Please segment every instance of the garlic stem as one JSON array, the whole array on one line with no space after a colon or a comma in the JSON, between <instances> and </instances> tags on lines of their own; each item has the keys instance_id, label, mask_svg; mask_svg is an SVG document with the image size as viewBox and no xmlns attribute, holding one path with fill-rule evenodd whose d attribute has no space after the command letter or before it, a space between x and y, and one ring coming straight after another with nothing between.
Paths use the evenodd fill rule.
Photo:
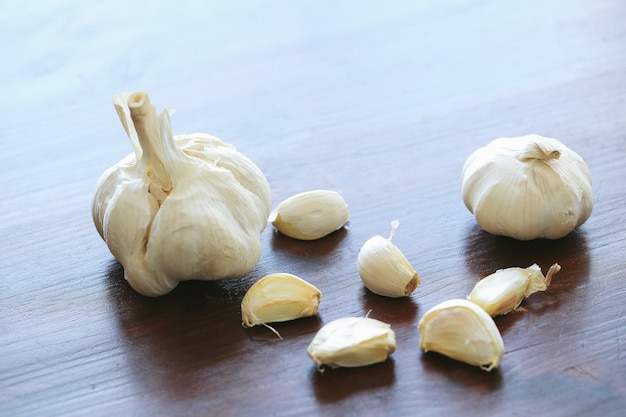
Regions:
<instances>
[{"instance_id":1,"label":"garlic stem","mask_svg":"<svg viewBox=\"0 0 626 417\"><path fill-rule=\"evenodd\" d=\"M520 154L519 157L520 160L525 162L532 159L541 160L546 160L559 159L561 155L560 151L551 147L547 144L539 143L536 141L531 141Z\"/></svg>"},{"instance_id":2,"label":"garlic stem","mask_svg":"<svg viewBox=\"0 0 626 417\"><path fill-rule=\"evenodd\" d=\"M151 103L147 94L143 92L137 92L130 95L128 99L128 105L134 126L138 136L139 141L143 154L137 168L145 172L153 180L159 183L161 189L166 193L172 190L172 182L169 174L163 164L162 147L159 129L159 125L154 105Z\"/></svg>"},{"instance_id":3,"label":"garlic stem","mask_svg":"<svg viewBox=\"0 0 626 417\"><path fill-rule=\"evenodd\" d=\"M551 281L554 274L555 274L561 270L561 266L557 263L554 263L549 269L547 273L546 272L546 277L545 284L546 282L546 287L550 286Z\"/></svg>"},{"instance_id":4,"label":"garlic stem","mask_svg":"<svg viewBox=\"0 0 626 417\"><path fill-rule=\"evenodd\" d=\"M399 226L400 222L396 219L391 222L391 230L389 238L386 240L390 241L392 240L395 234L396 230Z\"/></svg>"}]
</instances>

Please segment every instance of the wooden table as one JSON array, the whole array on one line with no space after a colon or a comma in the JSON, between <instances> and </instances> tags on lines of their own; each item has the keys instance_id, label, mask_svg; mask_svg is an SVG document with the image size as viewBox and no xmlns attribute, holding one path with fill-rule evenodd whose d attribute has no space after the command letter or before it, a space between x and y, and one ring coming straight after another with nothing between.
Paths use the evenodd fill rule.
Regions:
<instances>
[{"instance_id":1,"label":"wooden table","mask_svg":"<svg viewBox=\"0 0 626 417\"><path fill-rule=\"evenodd\" d=\"M626 4L619 0L382 2L331 2L57 1L3 3L0 9L0 168L0 245L0 414L4 416L175 416L590 415L615 416L626 414L626 188ZM274 205L297 192L320 188L340 191L350 206L351 217L346 228L318 241L302 242L280 235L269 225L262 234L263 255L253 272L238 280L183 283L166 297L146 298L134 292L92 224L90 206L98 175L132 151L110 101L118 91L147 90L159 109L175 106L174 132L209 132L233 144L261 167L270 182ZM586 159L592 173L595 207L585 225L561 240L520 242L483 233L461 200L460 171L469 153L495 138L532 133L558 138ZM429 308L446 299L466 296L478 279L504 267L529 265L536 262L545 270L555 261L563 266L548 291L531 296L523 305L526 311L496 318L507 349L500 368L490 373L419 349L418 321ZM332 319L367 315L390 323L397 335L397 350L384 364L319 373L305 352L316 331ZM290 272L310 281L324 292L319 317L275 325L283 340L264 328L242 328L239 303L250 284L272 272ZM365 291L354 264L361 245L374 234L387 235L393 219L401 223L394 240L418 271L423 284L407 299L387 299Z\"/></svg>"}]
</instances>

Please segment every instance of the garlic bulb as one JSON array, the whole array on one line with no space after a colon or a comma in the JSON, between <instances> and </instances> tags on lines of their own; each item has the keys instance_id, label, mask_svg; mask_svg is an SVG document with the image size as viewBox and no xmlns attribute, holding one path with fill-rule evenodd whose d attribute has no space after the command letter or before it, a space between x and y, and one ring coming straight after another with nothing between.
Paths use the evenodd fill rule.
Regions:
<instances>
[{"instance_id":1,"label":"garlic bulb","mask_svg":"<svg viewBox=\"0 0 626 417\"><path fill-rule=\"evenodd\" d=\"M490 234L507 236L521 240L529 240L538 238L557 239L563 237L587 220L593 208L593 202L590 171L582 158L558 140L533 134L516 138L499 138L472 153L464 164L462 175L462 192L465 205L474 214L479 225Z\"/></svg>"},{"instance_id":2,"label":"garlic bulb","mask_svg":"<svg viewBox=\"0 0 626 417\"><path fill-rule=\"evenodd\" d=\"M360 250L357 259L358 272L365 286L375 294L396 298L410 295L420 283L420 279L417 273L400 249L391 242L399 223L396 219L391 224L392 229L388 239L378 235L367 240Z\"/></svg>"},{"instance_id":3,"label":"garlic bulb","mask_svg":"<svg viewBox=\"0 0 626 417\"><path fill-rule=\"evenodd\" d=\"M124 267L126 279L135 291L148 296L157 296L170 292L181 280L209 280L245 275L256 265L261 253L260 235L266 226L271 204L269 184L260 169L251 161L228 144L208 134L173 135L167 110L157 118L156 110L145 92L117 95L114 100L116 110L134 148L134 152L104 172L98 182L92 205L93 220L98 231L113 255Z\"/></svg>"},{"instance_id":4,"label":"garlic bulb","mask_svg":"<svg viewBox=\"0 0 626 417\"><path fill-rule=\"evenodd\" d=\"M330 190L313 190L297 194L281 202L271 215L270 220L277 230L289 237L301 240L314 240L319 239L343 227L349 218L348 206L340 194Z\"/></svg>"},{"instance_id":5,"label":"garlic bulb","mask_svg":"<svg viewBox=\"0 0 626 417\"><path fill-rule=\"evenodd\" d=\"M479 281L474 288L468 297L469 301L473 302L483 308L490 316L495 316L508 313L518 308L524 298L528 298L532 294L539 291L545 291L550 284L554 274L561 270L560 264L555 263L549 269L545 277L542 273L538 265L534 264L527 268L520 268L516 267L501 269Z\"/></svg>"},{"instance_id":6,"label":"garlic bulb","mask_svg":"<svg viewBox=\"0 0 626 417\"><path fill-rule=\"evenodd\" d=\"M322 371L322 364L333 368L340 367L357 367L364 366L385 361L390 354L394 352L396 347L395 334L390 325L375 319L364 317L346 317L332 321L320 329L308 347L307 352L310 358L317 364L318 370Z\"/></svg>"},{"instance_id":7,"label":"garlic bulb","mask_svg":"<svg viewBox=\"0 0 626 417\"><path fill-rule=\"evenodd\" d=\"M249 288L244 297L241 304L242 322L245 328L257 325L265 325L281 337L274 329L267 325L267 323L288 321L318 314L321 292L316 287L304 280L294 275L286 273L275 273L263 277Z\"/></svg>"},{"instance_id":8,"label":"garlic bulb","mask_svg":"<svg viewBox=\"0 0 626 417\"><path fill-rule=\"evenodd\" d=\"M420 331L420 346L425 352L433 351L468 364L478 366L482 369L488 371L498 367L504 354L504 344L499 331L493 319L487 312L477 305L469 301L461 299L451 299L443 302L433 307L425 313L418 323L418 327Z\"/></svg>"}]
</instances>

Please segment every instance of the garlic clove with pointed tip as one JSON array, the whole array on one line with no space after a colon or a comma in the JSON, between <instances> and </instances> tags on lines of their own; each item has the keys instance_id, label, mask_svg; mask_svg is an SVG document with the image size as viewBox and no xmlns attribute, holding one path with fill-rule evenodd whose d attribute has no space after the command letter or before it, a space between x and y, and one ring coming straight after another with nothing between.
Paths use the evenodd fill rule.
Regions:
<instances>
[{"instance_id":1,"label":"garlic clove with pointed tip","mask_svg":"<svg viewBox=\"0 0 626 417\"><path fill-rule=\"evenodd\" d=\"M591 214L593 203L590 171L584 160L576 153L556 139L533 134L515 138L499 138L478 149L469 156L464 165L462 175L462 194L465 205L474 215L479 225L490 234L507 236L521 240L530 240L539 238L556 239L563 237L585 222Z\"/></svg>"},{"instance_id":2,"label":"garlic clove with pointed tip","mask_svg":"<svg viewBox=\"0 0 626 417\"><path fill-rule=\"evenodd\" d=\"M349 211L346 202L338 192L329 190L313 190L297 194L281 202L271 214L269 220L278 231L287 236L301 240L314 240L322 238L343 227L349 218Z\"/></svg>"},{"instance_id":3,"label":"garlic clove with pointed tip","mask_svg":"<svg viewBox=\"0 0 626 417\"><path fill-rule=\"evenodd\" d=\"M451 299L443 302L433 307L425 313L418 323L420 334L420 348L426 352L433 351L474 366L479 366L482 370L490 371L498 367L504 354L504 344L498 328L490 315L479 306L467 300L461 299Z\"/></svg>"},{"instance_id":4,"label":"garlic clove with pointed tip","mask_svg":"<svg viewBox=\"0 0 626 417\"><path fill-rule=\"evenodd\" d=\"M341 367L357 367L369 365L385 361L391 353L395 351L396 345L395 334L390 325L381 321L365 317L344 317L333 321L327 324L319 330L307 349L308 355L317 365L319 371L323 371L323 364L332 368Z\"/></svg>"},{"instance_id":5,"label":"garlic clove with pointed tip","mask_svg":"<svg viewBox=\"0 0 626 417\"><path fill-rule=\"evenodd\" d=\"M263 277L249 288L241 302L242 324L246 327L251 327L257 325L264 325L280 336L274 329L267 325L267 323L282 322L310 316L317 315L321 298L321 291L306 281L294 275L286 273L275 273Z\"/></svg>"},{"instance_id":6,"label":"garlic clove with pointed tip","mask_svg":"<svg viewBox=\"0 0 626 417\"><path fill-rule=\"evenodd\" d=\"M373 237L366 241L359 251L357 262L358 272L365 286L374 293L379 295L396 298L410 295L421 282L417 273L406 257L398 247L391 242L399 223L396 219L391 224L392 229L389 238L384 238L379 235Z\"/></svg>"},{"instance_id":7,"label":"garlic clove with pointed tip","mask_svg":"<svg viewBox=\"0 0 626 417\"><path fill-rule=\"evenodd\" d=\"M515 267L511 268L501 269L479 281L469 295L468 300L480 306L492 316L506 314L518 308L524 298L528 298L532 294L539 291L545 291L550 284L554 274L561 270L560 264L554 263L549 269L545 277L538 265L534 264L527 268L521 268Z\"/></svg>"}]
</instances>

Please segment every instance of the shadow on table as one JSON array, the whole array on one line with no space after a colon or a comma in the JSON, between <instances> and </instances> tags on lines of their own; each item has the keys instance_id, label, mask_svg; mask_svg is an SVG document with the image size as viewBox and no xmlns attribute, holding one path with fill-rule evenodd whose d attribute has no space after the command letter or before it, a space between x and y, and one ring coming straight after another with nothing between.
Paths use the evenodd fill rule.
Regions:
<instances>
[{"instance_id":1,"label":"shadow on table","mask_svg":"<svg viewBox=\"0 0 626 417\"><path fill-rule=\"evenodd\" d=\"M320 239L308 241L291 238L277 231L273 231L270 242L272 250L284 252L292 256L300 258L320 258L325 257L334 252L337 247L344 239L348 233L347 228L344 227Z\"/></svg>"},{"instance_id":2,"label":"shadow on table","mask_svg":"<svg viewBox=\"0 0 626 417\"><path fill-rule=\"evenodd\" d=\"M249 338L241 325L240 302L250 282L246 277L240 279L213 281L191 281L183 282L169 294L156 298L146 297L136 293L124 279L122 266L115 262L109 266L108 279L109 301L116 316L119 332L131 371L136 379L153 391L183 397L199 390L210 390L211 384L220 385L214 378L207 378L207 369L223 372L224 365L240 354L241 346ZM277 338L270 331L270 337Z\"/></svg>"},{"instance_id":3,"label":"shadow on table","mask_svg":"<svg viewBox=\"0 0 626 417\"><path fill-rule=\"evenodd\" d=\"M447 383L471 388L481 393L487 393L501 389L503 381L501 371L497 369L487 372L478 367L463 363L434 352L422 352L420 358L424 371L431 377L437 377L445 379Z\"/></svg>"},{"instance_id":4,"label":"shadow on table","mask_svg":"<svg viewBox=\"0 0 626 417\"><path fill-rule=\"evenodd\" d=\"M392 386L395 382L395 363L393 357L389 357L385 362L362 367L350 368L325 368L323 372L319 372L316 367L312 367L310 379L312 383L314 393L317 400L322 403L331 403L336 402L356 394L365 393L368 391Z\"/></svg>"},{"instance_id":5,"label":"shadow on table","mask_svg":"<svg viewBox=\"0 0 626 417\"><path fill-rule=\"evenodd\" d=\"M499 269L511 267L527 267L535 263L541 268L544 274L553 263L559 263L562 268L560 272L554 275L551 285L546 291L534 293L522 302L521 306L526 312L541 315L552 309L558 308L563 299L575 299L574 295L580 285L588 279L590 264L590 257L584 232L578 229L563 238L556 240L540 239L529 241L521 241L506 237L492 235L482 230L476 223L467 229L464 245L464 255L466 268L471 272L471 279L476 282ZM502 334L509 328L515 321L525 315L518 312L512 312L504 316L497 316L496 321Z\"/></svg>"},{"instance_id":6,"label":"shadow on table","mask_svg":"<svg viewBox=\"0 0 626 417\"><path fill-rule=\"evenodd\" d=\"M555 276L551 288L565 289L573 287L586 279L589 268L589 253L585 235L579 228L565 237L557 240L539 239L528 241L521 241L506 237L492 235L483 231L478 225L474 224L469 227L465 234L464 249L465 265L473 273L476 280L492 273L498 269L510 267L527 267L535 263L539 265L545 274L552 263L559 263L563 269Z\"/></svg>"},{"instance_id":7,"label":"shadow on table","mask_svg":"<svg viewBox=\"0 0 626 417\"><path fill-rule=\"evenodd\" d=\"M418 304L410 297L394 298L386 297L375 294L363 287L361 298L363 306L363 310L368 313L368 317L392 324L392 328L396 325L413 323L416 319L418 312Z\"/></svg>"}]
</instances>

